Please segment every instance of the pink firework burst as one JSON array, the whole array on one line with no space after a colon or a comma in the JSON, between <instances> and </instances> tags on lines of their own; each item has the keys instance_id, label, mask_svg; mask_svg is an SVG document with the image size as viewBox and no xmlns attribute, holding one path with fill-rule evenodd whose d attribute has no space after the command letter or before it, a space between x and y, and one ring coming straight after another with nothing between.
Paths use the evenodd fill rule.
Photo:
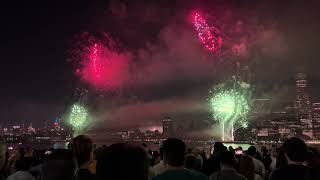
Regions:
<instances>
[{"instance_id":1,"label":"pink firework burst","mask_svg":"<svg viewBox=\"0 0 320 180\"><path fill-rule=\"evenodd\" d=\"M200 13L196 12L194 13L193 14L193 23L198 34L198 36L205 48L212 52L216 52L217 51L221 48L222 44L222 38L218 36L217 37L213 31L217 28L215 28L209 27L209 26L204 18L204 17L201 16Z\"/></svg>"},{"instance_id":2,"label":"pink firework burst","mask_svg":"<svg viewBox=\"0 0 320 180\"><path fill-rule=\"evenodd\" d=\"M95 43L88 47L88 54L83 57L88 57L81 60L82 67L79 71L80 76L81 75L82 79L97 88L108 89L108 90L115 89L122 87L126 81L128 76L128 70L129 66L128 62L130 55L126 53L117 52L107 47L100 43Z\"/></svg>"}]
</instances>

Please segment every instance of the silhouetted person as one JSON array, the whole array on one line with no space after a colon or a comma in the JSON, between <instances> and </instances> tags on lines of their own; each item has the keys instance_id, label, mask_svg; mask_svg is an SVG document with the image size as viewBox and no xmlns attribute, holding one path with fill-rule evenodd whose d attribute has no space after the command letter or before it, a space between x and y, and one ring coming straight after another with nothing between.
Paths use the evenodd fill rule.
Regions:
<instances>
[{"instance_id":1,"label":"silhouetted person","mask_svg":"<svg viewBox=\"0 0 320 180\"><path fill-rule=\"evenodd\" d=\"M7 180L37 180L27 171L18 171L12 174L13 175L8 176Z\"/></svg>"},{"instance_id":2,"label":"silhouetted person","mask_svg":"<svg viewBox=\"0 0 320 180\"><path fill-rule=\"evenodd\" d=\"M319 151L315 148L313 148L309 147L307 155L307 160L306 158L307 164L311 169L311 174L313 179L320 179L320 155Z\"/></svg>"},{"instance_id":3,"label":"silhouetted person","mask_svg":"<svg viewBox=\"0 0 320 180\"><path fill-rule=\"evenodd\" d=\"M205 162L203 166L203 172L207 175L209 175L215 172L220 171L220 153L224 151L224 145L220 142L216 142L214 145L214 149L213 153L210 158L206 161Z\"/></svg>"},{"instance_id":4,"label":"silhouetted person","mask_svg":"<svg viewBox=\"0 0 320 180\"><path fill-rule=\"evenodd\" d=\"M201 171L203 167L204 159L202 155L202 151L200 149L196 148L193 152L194 153L192 153L195 158L195 161L193 165L193 169L199 171Z\"/></svg>"},{"instance_id":5,"label":"silhouetted person","mask_svg":"<svg viewBox=\"0 0 320 180\"><path fill-rule=\"evenodd\" d=\"M160 174L161 174L166 171L166 165L164 164L163 157L163 145L161 145L160 150L160 160L161 158L160 162L152 167L152 171L154 175L155 176L156 176Z\"/></svg>"},{"instance_id":6,"label":"silhouetted person","mask_svg":"<svg viewBox=\"0 0 320 180\"><path fill-rule=\"evenodd\" d=\"M235 158L233 153L229 151L224 151L220 153L220 162L221 170L212 174L209 176L209 180L246 180L246 178L238 173L236 171L234 168Z\"/></svg>"},{"instance_id":7,"label":"silhouetted person","mask_svg":"<svg viewBox=\"0 0 320 180\"><path fill-rule=\"evenodd\" d=\"M6 143L4 139L4 137L3 139L0 135L0 180L4 180L6 179L5 175L5 171L6 155Z\"/></svg>"},{"instance_id":8,"label":"silhouetted person","mask_svg":"<svg viewBox=\"0 0 320 180\"><path fill-rule=\"evenodd\" d=\"M196 170L195 165L196 158L194 156L190 155L188 156L187 156L185 164L185 168L189 169Z\"/></svg>"},{"instance_id":9,"label":"silhouetted person","mask_svg":"<svg viewBox=\"0 0 320 180\"><path fill-rule=\"evenodd\" d=\"M310 176L310 169L306 166L303 165L304 160L305 162L307 150L307 145L301 139L293 137L285 141L283 145L284 153L285 156L287 160L288 164L287 166L276 170L271 174L270 179L271 180L287 180L285 179L292 180L308 180L312 179Z\"/></svg>"},{"instance_id":10,"label":"silhouetted person","mask_svg":"<svg viewBox=\"0 0 320 180\"><path fill-rule=\"evenodd\" d=\"M257 151L255 147L254 146L250 146L247 151L247 155L251 156L253 160L255 171L255 173L259 174L262 178L262 180L265 176L265 168L263 163L259 160L255 158L257 153Z\"/></svg>"},{"instance_id":11,"label":"silhouetted person","mask_svg":"<svg viewBox=\"0 0 320 180\"><path fill-rule=\"evenodd\" d=\"M229 146L228 150L234 154L235 154L235 151L233 147L231 146Z\"/></svg>"},{"instance_id":12,"label":"silhouetted person","mask_svg":"<svg viewBox=\"0 0 320 180\"><path fill-rule=\"evenodd\" d=\"M178 139L170 138L163 142L163 152L164 162L167 166L167 170L163 173L153 178L153 180L206 180L207 178L206 176L201 173L187 169L184 168L185 156L186 147L183 141Z\"/></svg>"},{"instance_id":13,"label":"silhouetted person","mask_svg":"<svg viewBox=\"0 0 320 180\"><path fill-rule=\"evenodd\" d=\"M276 169L282 168L287 166L288 164L287 160L285 156L285 152L283 147L279 148L277 153L276 160Z\"/></svg>"},{"instance_id":14,"label":"silhouetted person","mask_svg":"<svg viewBox=\"0 0 320 180\"><path fill-rule=\"evenodd\" d=\"M91 139L87 136L83 135L79 135L72 140L69 147L73 152L77 160L78 170L78 180L91 180L95 179L95 175L90 172L89 170L90 164L93 159L93 143Z\"/></svg>"},{"instance_id":15,"label":"silhouetted person","mask_svg":"<svg viewBox=\"0 0 320 180\"><path fill-rule=\"evenodd\" d=\"M249 180L262 180L262 177L256 173L255 174L255 169L254 165L253 158L247 155L245 155L241 158L239 166L239 173L246 177Z\"/></svg>"},{"instance_id":16,"label":"silhouetted person","mask_svg":"<svg viewBox=\"0 0 320 180\"><path fill-rule=\"evenodd\" d=\"M161 159L160 157L160 153L157 151L153 151L152 153L151 166L153 166L159 163Z\"/></svg>"},{"instance_id":17,"label":"silhouetted person","mask_svg":"<svg viewBox=\"0 0 320 180\"><path fill-rule=\"evenodd\" d=\"M147 153L142 147L135 146L128 144L122 143L114 144L105 149L101 154L97 161L97 165L96 176L98 180L147 180L148 178L149 161Z\"/></svg>"},{"instance_id":18,"label":"silhouetted person","mask_svg":"<svg viewBox=\"0 0 320 180\"><path fill-rule=\"evenodd\" d=\"M271 172L270 171L270 166L272 162L271 154L270 153L265 146L263 146L261 147L262 157L262 161L267 172ZM267 174L269 173L265 173Z\"/></svg>"},{"instance_id":19,"label":"silhouetted person","mask_svg":"<svg viewBox=\"0 0 320 180\"><path fill-rule=\"evenodd\" d=\"M19 152L19 159L15 162L14 169L17 171L28 171L30 169L32 162L32 150L29 149L31 148L27 148L26 151L24 148L20 148L18 152Z\"/></svg>"},{"instance_id":20,"label":"silhouetted person","mask_svg":"<svg viewBox=\"0 0 320 180\"><path fill-rule=\"evenodd\" d=\"M49 154L43 164L41 174L41 180L76 180L77 174L77 163L72 151L71 150L61 149L56 149L58 150L54 150L50 155Z\"/></svg>"}]
</instances>

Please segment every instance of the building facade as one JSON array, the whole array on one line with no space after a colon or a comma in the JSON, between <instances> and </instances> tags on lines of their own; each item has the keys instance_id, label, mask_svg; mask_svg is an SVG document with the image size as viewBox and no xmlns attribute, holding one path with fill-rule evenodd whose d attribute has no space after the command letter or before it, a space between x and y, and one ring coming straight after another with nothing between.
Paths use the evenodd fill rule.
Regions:
<instances>
[{"instance_id":1,"label":"building facade","mask_svg":"<svg viewBox=\"0 0 320 180\"><path fill-rule=\"evenodd\" d=\"M163 129L162 134L164 138L168 138L172 136L173 136L173 122L171 118L167 116L168 117L165 117L162 121L162 125Z\"/></svg>"},{"instance_id":2,"label":"building facade","mask_svg":"<svg viewBox=\"0 0 320 180\"><path fill-rule=\"evenodd\" d=\"M313 132L312 113L312 106L310 98L307 91L307 75L303 73L298 73L296 76L296 113L297 117L301 124L302 128L302 135L306 137L313 138Z\"/></svg>"},{"instance_id":3,"label":"building facade","mask_svg":"<svg viewBox=\"0 0 320 180\"><path fill-rule=\"evenodd\" d=\"M313 130L314 138L319 139L320 139L320 103L313 103L312 107L313 113Z\"/></svg>"}]
</instances>

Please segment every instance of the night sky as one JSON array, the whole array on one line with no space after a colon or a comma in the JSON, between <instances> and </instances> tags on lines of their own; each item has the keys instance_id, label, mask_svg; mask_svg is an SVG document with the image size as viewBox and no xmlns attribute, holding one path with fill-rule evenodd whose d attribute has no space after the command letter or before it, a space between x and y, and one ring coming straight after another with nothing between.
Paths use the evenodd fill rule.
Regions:
<instances>
[{"instance_id":1,"label":"night sky","mask_svg":"<svg viewBox=\"0 0 320 180\"><path fill-rule=\"evenodd\" d=\"M134 61L130 65L134 74L138 74L134 88L124 87L114 89L108 95L109 89L105 92L107 99L91 100L94 104L94 119L106 121L109 127L117 121L117 125L134 126L161 119L164 114L168 114L179 119L202 119L206 121L208 116L205 99L208 88L226 78L232 70L232 65L224 60L216 60L203 49L198 41L192 25L188 24L188 15L191 10L197 9L205 13L210 19L217 19L216 23L223 30L225 24L233 25L240 21L244 22L242 40L238 34L230 37L249 44L245 55L241 60L243 65L249 65L254 75L255 96L260 97L271 97L275 100L294 98L294 73L303 72L308 74L310 85L309 91L315 101L319 100L320 80L319 68L320 36L320 4L317 0L301 1L284 0L280 1L231 0L227 1L217 0L213 1L205 0L194 1L190 0L152 0L147 2L142 0L104 1L86 0L88 1L30 1L2 4L0 13L1 27L0 43L1 65L0 122L10 124L24 120L39 125L42 120L48 120L64 115L72 101L72 96L76 87L87 87L92 93L96 90L75 73L76 62L70 59L69 50L73 48L75 36L87 32L96 37L107 32L127 53L132 54ZM115 93L123 89L120 95ZM133 75L128 73L128 78Z\"/></svg>"}]
</instances>

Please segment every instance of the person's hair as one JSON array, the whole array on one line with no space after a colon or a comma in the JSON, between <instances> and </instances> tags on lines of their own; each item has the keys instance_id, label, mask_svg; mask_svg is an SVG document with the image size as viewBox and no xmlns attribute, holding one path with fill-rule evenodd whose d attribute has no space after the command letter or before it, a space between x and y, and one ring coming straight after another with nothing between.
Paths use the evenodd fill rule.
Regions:
<instances>
[{"instance_id":1,"label":"person's hair","mask_svg":"<svg viewBox=\"0 0 320 180\"><path fill-rule=\"evenodd\" d=\"M76 179L77 165L76 160L71 150L62 149L58 149L54 151L49 155L47 157L43 164L41 174L41 180L72 180Z\"/></svg>"},{"instance_id":2,"label":"person's hair","mask_svg":"<svg viewBox=\"0 0 320 180\"><path fill-rule=\"evenodd\" d=\"M0 170L2 169L5 164L6 160L6 144L5 139L0 136Z\"/></svg>"},{"instance_id":3,"label":"person's hair","mask_svg":"<svg viewBox=\"0 0 320 180\"><path fill-rule=\"evenodd\" d=\"M188 156L187 156L185 164L185 168L192 169L196 169L194 168L195 166L194 167L196 159L194 156L190 155Z\"/></svg>"},{"instance_id":4,"label":"person's hair","mask_svg":"<svg viewBox=\"0 0 320 180\"><path fill-rule=\"evenodd\" d=\"M97 165L96 170L97 180L103 180L107 179L114 180L124 180L131 179L148 180L148 175L149 163L147 154L144 148L123 143L114 144L107 148L103 150L100 156L97 160Z\"/></svg>"},{"instance_id":5,"label":"person's hair","mask_svg":"<svg viewBox=\"0 0 320 180\"><path fill-rule=\"evenodd\" d=\"M182 166L184 165L185 157L186 146L184 142L182 140L173 138L168 138L170 139L165 140L163 144L164 158L165 162L170 165L175 167Z\"/></svg>"},{"instance_id":6,"label":"person's hair","mask_svg":"<svg viewBox=\"0 0 320 180\"><path fill-rule=\"evenodd\" d=\"M277 168L282 168L286 166L287 166L288 162L287 164L287 159L285 157L285 153L283 149L283 147L282 147L280 148L279 148L277 153L276 160L276 168L279 169Z\"/></svg>"},{"instance_id":7,"label":"person's hair","mask_svg":"<svg viewBox=\"0 0 320 180\"><path fill-rule=\"evenodd\" d=\"M305 160L307 151L307 146L304 142L304 141L298 138L294 137L293 137L286 140L283 145L284 151L288 158L292 161L298 162L302 162Z\"/></svg>"},{"instance_id":8,"label":"person's hair","mask_svg":"<svg viewBox=\"0 0 320 180\"><path fill-rule=\"evenodd\" d=\"M162 161L163 159L163 147L161 146L159 150L160 152L160 157Z\"/></svg>"},{"instance_id":9,"label":"person's hair","mask_svg":"<svg viewBox=\"0 0 320 180\"><path fill-rule=\"evenodd\" d=\"M229 151L224 151L220 153L220 160L221 164L226 165L232 167L234 166L235 162L235 158L233 153Z\"/></svg>"},{"instance_id":10,"label":"person's hair","mask_svg":"<svg viewBox=\"0 0 320 180\"><path fill-rule=\"evenodd\" d=\"M249 180L254 180L255 174L255 170L254 163L252 157L248 156L249 155L245 155L241 158L239 166L239 173L246 177Z\"/></svg>"},{"instance_id":11,"label":"person's hair","mask_svg":"<svg viewBox=\"0 0 320 180\"><path fill-rule=\"evenodd\" d=\"M160 157L160 153L157 151L153 151L152 154L151 166L153 166L157 163L156 162Z\"/></svg>"},{"instance_id":12,"label":"person's hair","mask_svg":"<svg viewBox=\"0 0 320 180\"><path fill-rule=\"evenodd\" d=\"M89 161L90 161L93 148L93 143L91 139L87 136L83 135L79 135L72 140L69 147L73 152L77 160L78 165L79 167L85 163Z\"/></svg>"},{"instance_id":13,"label":"person's hair","mask_svg":"<svg viewBox=\"0 0 320 180\"><path fill-rule=\"evenodd\" d=\"M250 146L247 151L247 154L251 156L255 156L256 152L256 148L254 146Z\"/></svg>"},{"instance_id":14,"label":"person's hair","mask_svg":"<svg viewBox=\"0 0 320 180\"><path fill-rule=\"evenodd\" d=\"M223 143L219 142L215 142L214 147L214 152L222 152L224 150L224 146Z\"/></svg>"},{"instance_id":15,"label":"person's hair","mask_svg":"<svg viewBox=\"0 0 320 180\"><path fill-rule=\"evenodd\" d=\"M25 157L25 149L23 148L19 148L19 150L18 150L20 155L19 158L22 159Z\"/></svg>"}]
</instances>

